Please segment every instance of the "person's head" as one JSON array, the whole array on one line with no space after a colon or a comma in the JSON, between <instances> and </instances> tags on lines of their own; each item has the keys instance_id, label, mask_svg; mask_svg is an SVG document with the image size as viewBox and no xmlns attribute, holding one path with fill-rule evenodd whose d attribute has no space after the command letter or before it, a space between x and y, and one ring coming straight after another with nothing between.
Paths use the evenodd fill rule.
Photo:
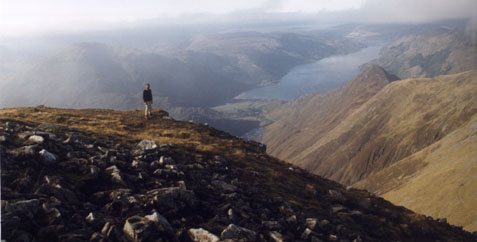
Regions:
<instances>
[{"instance_id":1,"label":"person's head","mask_svg":"<svg viewBox=\"0 0 477 242\"><path fill-rule=\"evenodd\" d=\"M150 89L150 84L148 82L146 85L146 89Z\"/></svg>"}]
</instances>

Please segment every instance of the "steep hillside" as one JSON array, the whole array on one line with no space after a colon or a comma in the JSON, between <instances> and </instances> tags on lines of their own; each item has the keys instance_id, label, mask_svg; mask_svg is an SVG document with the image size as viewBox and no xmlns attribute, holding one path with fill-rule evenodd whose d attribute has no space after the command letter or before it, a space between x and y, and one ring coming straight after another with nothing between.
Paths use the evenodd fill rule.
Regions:
<instances>
[{"instance_id":1,"label":"steep hillside","mask_svg":"<svg viewBox=\"0 0 477 242\"><path fill-rule=\"evenodd\" d=\"M388 74L381 68L375 65L370 65L352 80L342 87L325 94L312 94L302 97L297 100L291 102L278 109L270 115L270 119L275 120L273 124L267 127L263 137L263 142L267 144L269 153L298 165L305 167L309 167L311 160L299 160L298 155L311 146L321 137L335 127L385 86L396 79Z\"/></svg>"},{"instance_id":2,"label":"steep hillside","mask_svg":"<svg viewBox=\"0 0 477 242\"><path fill-rule=\"evenodd\" d=\"M409 78L426 77L432 77L445 74L453 74L473 69L477 69L477 45L476 41L472 39L472 34L467 33L462 29L449 29L441 28L425 34L421 35L416 34L405 37L388 46L383 48L381 57L375 62L391 73L395 74L403 79Z\"/></svg>"},{"instance_id":3,"label":"steep hillside","mask_svg":"<svg viewBox=\"0 0 477 242\"><path fill-rule=\"evenodd\" d=\"M457 74L424 79L411 79L394 82L386 86L374 96L358 108L339 119L335 119L332 126L324 122L316 123L303 123L290 121L284 124L281 118L267 130L271 153L313 172L344 184L350 185L358 182L358 186L380 194L399 204L409 206L421 212L435 216L448 217L454 222L465 226L470 229L475 229L475 213L470 211L475 202L475 160L476 141L473 128L477 113L477 70ZM299 125L294 133L285 128L291 123ZM280 143L289 145L275 146L273 136L281 138ZM296 137L307 137L301 133L310 133L306 144ZM344 109L336 109L335 113L328 110L327 116L340 113ZM296 106L293 115L300 112L302 107ZM321 111L313 113L321 116Z\"/></svg>"},{"instance_id":4,"label":"steep hillside","mask_svg":"<svg viewBox=\"0 0 477 242\"><path fill-rule=\"evenodd\" d=\"M477 231L477 212L474 208L477 203L477 180L475 176L477 172L477 114L472 119L462 126L440 140L416 153L401 160L377 173L370 176L354 185L355 187L364 188L397 204L408 207L414 211L435 217L447 218L450 223L463 225L466 230Z\"/></svg>"},{"instance_id":5,"label":"steep hillside","mask_svg":"<svg viewBox=\"0 0 477 242\"><path fill-rule=\"evenodd\" d=\"M343 184L352 184L430 145L444 137L470 120L477 112L476 100L477 96L477 78L476 71L468 71L460 74L436 77L431 79L411 79L395 82L385 87L363 105L339 119L335 119L331 128L321 129L320 126L327 123L316 123L312 126L300 126L304 130L323 130L323 132L312 137L306 147L297 147L285 137L281 142L291 144L286 148L293 157L290 161L313 172L335 180ZM270 144L272 154L276 154L283 159L287 157L282 155L285 151L280 151ZM287 133L292 138L294 133Z\"/></svg>"},{"instance_id":6,"label":"steep hillside","mask_svg":"<svg viewBox=\"0 0 477 242\"><path fill-rule=\"evenodd\" d=\"M0 143L2 191L2 239L9 241L157 241L214 241L229 239L233 241L406 241L473 241L476 237L456 227L415 213L402 207L397 207L364 191L345 188L338 184L303 171L266 155L262 145L237 138L203 125L171 120L164 111L154 110L154 119L145 121L139 111L87 110L72 110L38 107L0 110Z\"/></svg>"}]
</instances>

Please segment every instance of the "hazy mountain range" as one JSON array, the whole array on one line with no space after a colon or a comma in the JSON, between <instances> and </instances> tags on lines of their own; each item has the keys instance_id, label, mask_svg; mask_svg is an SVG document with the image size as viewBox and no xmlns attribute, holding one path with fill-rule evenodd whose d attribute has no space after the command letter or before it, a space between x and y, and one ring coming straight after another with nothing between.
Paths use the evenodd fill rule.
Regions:
<instances>
[{"instance_id":1,"label":"hazy mountain range","mask_svg":"<svg viewBox=\"0 0 477 242\"><path fill-rule=\"evenodd\" d=\"M185 27L139 27L135 29L128 29L58 35L50 35L19 39L0 39L0 107L46 105L64 107L95 107L128 109L141 107L140 93L145 83L151 82L157 105L170 109L174 107L210 107L224 104L237 95L248 90L276 83L294 67L319 60L326 57L353 52L370 45L383 45L410 34L422 33L438 27L461 28L465 25L464 19L433 23L413 25L409 24L348 24L327 26L299 25L282 24L281 29L277 24L241 26Z\"/></svg>"},{"instance_id":2,"label":"hazy mountain range","mask_svg":"<svg viewBox=\"0 0 477 242\"><path fill-rule=\"evenodd\" d=\"M185 46L169 48L163 52L156 50L142 50L122 46L91 42L75 44L35 62L30 66L25 66L20 70L2 80L0 106L28 106L41 104L65 107L100 107L126 109L138 108L141 104L140 94L145 83L150 82L159 107L183 106L190 107L207 107L221 104L244 91L276 82L294 66L314 61L324 57L356 50L363 45L346 39L332 37L326 38L317 36L292 33L273 33L243 32L241 33L206 35L194 37Z\"/></svg>"},{"instance_id":3,"label":"hazy mountain range","mask_svg":"<svg viewBox=\"0 0 477 242\"><path fill-rule=\"evenodd\" d=\"M375 62L387 70L397 75L402 78L425 77L430 77L445 74L451 74L477 68L477 55L476 40L472 33L467 32L463 29L455 29L439 28L421 35L411 35L404 37L392 44L383 48L381 57Z\"/></svg>"}]
</instances>

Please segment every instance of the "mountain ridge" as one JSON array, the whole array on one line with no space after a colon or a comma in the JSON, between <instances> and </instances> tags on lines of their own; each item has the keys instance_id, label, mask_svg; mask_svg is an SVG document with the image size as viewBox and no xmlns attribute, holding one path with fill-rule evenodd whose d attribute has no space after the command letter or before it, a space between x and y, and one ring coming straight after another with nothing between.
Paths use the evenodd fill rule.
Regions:
<instances>
[{"instance_id":1,"label":"mountain ridge","mask_svg":"<svg viewBox=\"0 0 477 242\"><path fill-rule=\"evenodd\" d=\"M334 241L341 239L363 241L433 241L437 239L449 241L473 241L475 236L459 228L393 205L362 190L347 189L336 183L311 174L266 155L263 145L237 138L207 126L173 120L163 111L155 109L151 120L143 120L141 111L121 111L98 109L77 110L40 107L0 110L0 152L2 158L2 238L13 240L21 238L40 241L63 240L124 241L147 241L151 240L174 241L240 240L251 241L315 240ZM25 175L19 178L18 171Z\"/></svg>"},{"instance_id":2,"label":"mountain ridge","mask_svg":"<svg viewBox=\"0 0 477 242\"><path fill-rule=\"evenodd\" d=\"M397 80L397 77L389 75L380 67L376 65L369 65L356 77L340 88L325 94L311 94L285 105L276 112L270 115L272 120L280 120L267 128L263 140L269 148L271 154L288 160L295 161L296 153L282 155L283 148L289 145L283 141L289 138L293 140L291 143L297 142L306 144L303 139L313 142L314 139L338 125L339 120L351 114L371 97L390 82ZM276 138L269 130L272 129L280 130L291 127L293 131L281 132L277 133L277 136L293 133L293 137ZM313 130L300 130L299 127L313 127ZM317 130L313 123L321 123ZM316 115L307 115L307 113L313 113ZM287 112L287 115L282 115Z\"/></svg>"},{"instance_id":3,"label":"mountain ridge","mask_svg":"<svg viewBox=\"0 0 477 242\"><path fill-rule=\"evenodd\" d=\"M474 69L477 69L477 44L471 33L464 29L453 29L439 28L420 35L410 35L402 38L383 48L381 57L373 62L381 66L388 71L398 76L403 79L425 77L432 77L447 74L454 74Z\"/></svg>"}]
</instances>

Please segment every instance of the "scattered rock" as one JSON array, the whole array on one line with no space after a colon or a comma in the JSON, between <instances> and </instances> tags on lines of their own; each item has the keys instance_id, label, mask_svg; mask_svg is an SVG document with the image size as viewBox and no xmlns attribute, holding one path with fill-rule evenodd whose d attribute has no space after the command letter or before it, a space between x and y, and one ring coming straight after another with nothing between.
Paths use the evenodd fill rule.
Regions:
<instances>
[{"instance_id":1,"label":"scattered rock","mask_svg":"<svg viewBox=\"0 0 477 242\"><path fill-rule=\"evenodd\" d=\"M409 241L417 233L440 239L441 234L454 234L460 236L454 241L471 241L476 238L456 226L452 227L445 224L445 220L426 219L418 224L422 227L407 223L402 225L395 222L406 222L406 215L401 214L390 205L381 208L382 202L370 194L353 199L354 188L349 192L334 185L332 190L327 184L296 167L292 167L293 172L286 171L288 166L277 163L286 175L303 175L315 180L304 183L311 192L307 199L319 199L321 205L320 209L329 208L330 212L307 212L316 209L312 206L305 208L296 203L289 202L291 197L285 193L280 197L267 193L271 185L260 182L267 176L266 171L254 170L255 165L243 170L240 160L235 161L233 156L224 157L211 151L205 152L170 144L162 144L159 149L154 142L145 141L138 145L125 145L112 137L99 137L96 141L80 130L47 125L32 127L12 121L8 126L0 122L0 148L2 179L1 223L3 239L7 241L218 241L361 241L363 237L370 241L379 241L383 238L395 241ZM266 162L266 154L258 153L259 147L244 141L252 161ZM401 226L402 235L396 230L391 234L386 234L386 229L390 229ZM320 219L306 218L320 213ZM380 229L366 229L371 225ZM214 135L222 135L218 130ZM357 221L364 226L356 225Z\"/></svg>"}]
</instances>

